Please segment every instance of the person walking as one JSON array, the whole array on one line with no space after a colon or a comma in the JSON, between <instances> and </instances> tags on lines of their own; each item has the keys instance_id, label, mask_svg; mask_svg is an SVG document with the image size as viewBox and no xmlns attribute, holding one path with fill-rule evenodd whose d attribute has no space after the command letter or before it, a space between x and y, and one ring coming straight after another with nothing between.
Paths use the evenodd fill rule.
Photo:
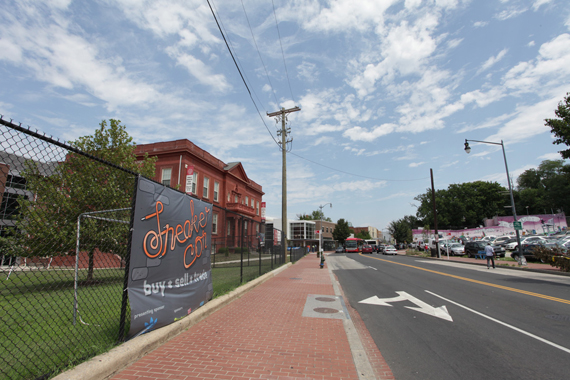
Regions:
<instances>
[{"instance_id":1,"label":"person walking","mask_svg":"<svg viewBox=\"0 0 570 380\"><path fill-rule=\"evenodd\" d=\"M495 269L494 256L495 255L493 247L490 245L486 245L485 247L485 251L487 262L487 267L489 270L490 266L490 262L492 263L493 269Z\"/></svg>"}]
</instances>

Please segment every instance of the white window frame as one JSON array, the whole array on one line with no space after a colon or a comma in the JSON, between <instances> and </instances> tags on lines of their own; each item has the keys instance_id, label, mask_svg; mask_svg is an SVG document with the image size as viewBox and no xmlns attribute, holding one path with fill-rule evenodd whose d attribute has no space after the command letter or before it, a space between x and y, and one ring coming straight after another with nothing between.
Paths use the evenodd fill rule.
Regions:
<instances>
[{"instance_id":1,"label":"white window frame","mask_svg":"<svg viewBox=\"0 0 570 380\"><path fill-rule=\"evenodd\" d=\"M213 213L212 228L212 234L217 234L218 230L218 214Z\"/></svg>"},{"instance_id":2,"label":"white window frame","mask_svg":"<svg viewBox=\"0 0 570 380\"><path fill-rule=\"evenodd\" d=\"M257 206L256 211L256 215L260 216L258 215L260 215L259 212L259 205L260 207L259 201L257 201L256 206Z\"/></svg>"},{"instance_id":3,"label":"white window frame","mask_svg":"<svg viewBox=\"0 0 570 380\"><path fill-rule=\"evenodd\" d=\"M245 198L245 205L248 206L249 206L249 198L247 195Z\"/></svg>"},{"instance_id":4,"label":"white window frame","mask_svg":"<svg viewBox=\"0 0 570 380\"><path fill-rule=\"evenodd\" d=\"M161 171L161 182L163 185L168 186L170 187L172 176L172 168L162 168ZM165 183L166 180L169 183ZM164 174L169 173L166 175Z\"/></svg>"},{"instance_id":5,"label":"white window frame","mask_svg":"<svg viewBox=\"0 0 570 380\"><path fill-rule=\"evenodd\" d=\"M203 198L208 199L209 197L209 178L205 176L204 175L203 184Z\"/></svg>"},{"instance_id":6,"label":"white window frame","mask_svg":"<svg viewBox=\"0 0 570 380\"><path fill-rule=\"evenodd\" d=\"M214 181L214 199L212 199L216 202L218 202L219 190L219 182Z\"/></svg>"},{"instance_id":7,"label":"white window frame","mask_svg":"<svg viewBox=\"0 0 570 380\"><path fill-rule=\"evenodd\" d=\"M191 191L193 195L197 195L196 191L197 189L198 174L199 173L195 172L193 174L193 180L192 187Z\"/></svg>"}]
</instances>

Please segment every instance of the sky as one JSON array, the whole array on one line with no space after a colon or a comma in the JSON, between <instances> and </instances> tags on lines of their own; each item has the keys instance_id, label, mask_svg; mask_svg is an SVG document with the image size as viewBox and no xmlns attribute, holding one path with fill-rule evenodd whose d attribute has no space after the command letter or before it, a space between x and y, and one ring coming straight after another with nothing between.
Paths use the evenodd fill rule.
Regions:
<instances>
[{"instance_id":1,"label":"sky","mask_svg":"<svg viewBox=\"0 0 570 380\"><path fill-rule=\"evenodd\" d=\"M543 119L555 117L554 110L570 89L570 4L567 0L501 1L421 0L223 0L111 0L89 1L55 0L0 0L0 115L68 142L93 133L102 119L119 118L138 144L187 138L226 163L241 161L249 178L263 187L268 217L281 218L282 161L276 120L266 114L298 106L302 110L288 114L291 142L287 156L287 192L288 220L323 207L324 214L335 222L342 217L357 227L372 226L384 231L391 222L416 213L418 202L413 198L431 188L430 173L433 169L435 189L446 189L450 184L477 181L495 181L508 186L501 146L471 143L471 154L464 153L465 139L503 143L512 179L547 159L560 159L559 149Z\"/></svg>"}]
</instances>

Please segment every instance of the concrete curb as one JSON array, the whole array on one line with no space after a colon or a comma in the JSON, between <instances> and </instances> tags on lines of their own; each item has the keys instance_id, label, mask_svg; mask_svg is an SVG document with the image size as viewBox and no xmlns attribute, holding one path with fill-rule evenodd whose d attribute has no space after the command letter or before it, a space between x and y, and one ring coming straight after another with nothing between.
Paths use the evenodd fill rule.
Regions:
<instances>
[{"instance_id":1,"label":"concrete curb","mask_svg":"<svg viewBox=\"0 0 570 380\"><path fill-rule=\"evenodd\" d=\"M503 264L495 260L495 266L498 268L516 270L528 272L532 272L562 276L570 276L570 272L564 272L557 270L539 269L527 267L515 267L508 265ZM427 259L432 260L450 262L471 265L486 266L486 262L471 262L455 260L452 259L448 260L444 258L430 257L423 257L423 259ZM411 257L417 257L419 256L405 255Z\"/></svg>"},{"instance_id":2,"label":"concrete curb","mask_svg":"<svg viewBox=\"0 0 570 380\"><path fill-rule=\"evenodd\" d=\"M108 352L95 357L81 364L70 370L56 376L52 380L97 380L108 379L119 371L138 360L150 352L204 319L255 287L263 283L290 267L293 263L288 263L245 284L227 294L212 300L188 316L167 326L140 336L124 343L114 348Z\"/></svg>"}]
</instances>

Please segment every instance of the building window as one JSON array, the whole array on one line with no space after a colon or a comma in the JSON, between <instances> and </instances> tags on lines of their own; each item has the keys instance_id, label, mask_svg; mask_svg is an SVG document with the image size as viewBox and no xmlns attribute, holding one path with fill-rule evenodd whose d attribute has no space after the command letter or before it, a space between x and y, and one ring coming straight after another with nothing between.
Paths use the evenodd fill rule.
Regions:
<instances>
[{"instance_id":1,"label":"building window","mask_svg":"<svg viewBox=\"0 0 570 380\"><path fill-rule=\"evenodd\" d=\"M251 202L251 208L254 208L254 200L252 197Z\"/></svg>"},{"instance_id":2,"label":"building window","mask_svg":"<svg viewBox=\"0 0 570 380\"><path fill-rule=\"evenodd\" d=\"M203 184L203 198L209 199L209 179L208 177L204 177Z\"/></svg>"},{"instance_id":3,"label":"building window","mask_svg":"<svg viewBox=\"0 0 570 380\"><path fill-rule=\"evenodd\" d=\"M259 202L257 202L256 207L257 205L256 211L256 215L259 215Z\"/></svg>"},{"instance_id":4,"label":"building window","mask_svg":"<svg viewBox=\"0 0 570 380\"><path fill-rule=\"evenodd\" d=\"M229 220L227 223L227 236L230 236L231 232L231 223Z\"/></svg>"},{"instance_id":5,"label":"building window","mask_svg":"<svg viewBox=\"0 0 570 380\"><path fill-rule=\"evenodd\" d=\"M230 200L230 192L228 192L227 201L229 204Z\"/></svg>"},{"instance_id":6,"label":"building window","mask_svg":"<svg viewBox=\"0 0 570 380\"><path fill-rule=\"evenodd\" d=\"M248 221L246 221L248 220L244 221L244 231L247 236L247 233Z\"/></svg>"},{"instance_id":7,"label":"building window","mask_svg":"<svg viewBox=\"0 0 570 380\"><path fill-rule=\"evenodd\" d=\"M234 195L234 203L238 203L238 196L236 195Z\"/></svg>"},{"instance_id":8,"label":"building window","mask_svg":"<svg viewBox=\"0 0 570 380\"><path fill-rule=\"evenodd\" d=\"M197 187L198 176L197 172L194 172L193 175L192 189L191 190L192 194L196 195L196 191Z\"/></svg>"},{"instance_id":9,"label":"building window","mask_svg":"<svg viewBox=\"0 0 570 380\"><path fill-rule=\"evenodd\" d=\"M172 169L170 168L163 168L162 171L161 183L166 186L170 186L171 182L171 175Z\"/></svg>"},{"instance_id":10,"label":"building window","mask_svg":"<svg viewBox=\"0 0 570 380\"><path fill-rule=\"evenodd\" d=\"M219 183L217 182L215 182L214 185L214 199L212 199L216 202L218 202L219 187Z\"/></svg>"},{"instance_id":11,"label":"building window","mask_svg":"<svg viewBox=\"0 0 570 380\"><path fill-rule=\"evenodd\" d=\"M249 199L247 195L245 198L245 205L248 206L249 206Z\"/></svg>"},{"instance_id":12,"label":"building window","mask_svg":"<svg viewBox=\"0 0 570 380\"><path fill-rule=\"evenodd\" d=\"M213 234L217 234L218 214L213 214L212 227L212 232Z\"/></svg>"}]
</instances>

